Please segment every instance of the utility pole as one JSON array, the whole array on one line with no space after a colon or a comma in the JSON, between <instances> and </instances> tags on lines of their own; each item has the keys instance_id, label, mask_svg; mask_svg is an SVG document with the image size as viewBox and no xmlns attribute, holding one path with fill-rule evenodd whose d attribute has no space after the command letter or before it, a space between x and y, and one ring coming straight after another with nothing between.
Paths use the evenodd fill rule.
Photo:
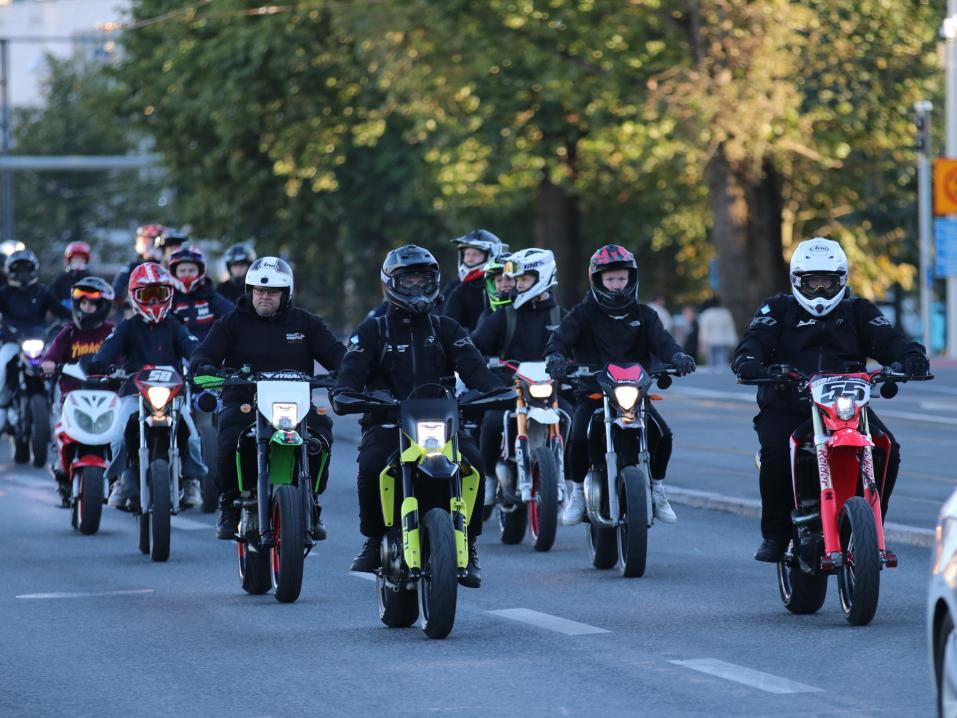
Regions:
<instances>
[{"instance_id":1,"label":"utility pole","mask_svg":"<svg viewBox=\"0 0 957 718\"><path fill-rule=\"evenodd\" d=\"M11 136L9 88L9 39L0 37L0 104L0 155L4 158L9 157L11 146ZM2 223L0 223L0 240L6 241L14 240L14 209L12 172L8 169L4 169L0 175L0 183L2 183L2 195L0 195L0 213L2 213Z\"/></svg>"},{"instance_id":2,"label":"utility pole","mask_svg":"<svg viewBox=\"0 0 957 718\"><path fill-rule=\"evenodd\" d=\"M931 315L930 306L932 301L930 251L933 236L932 231L931 146L931 118L932 102L925 100L915 102L917 138L916 139L918 180L919 230L919 287L922 342L929 353L931 349Z\"/></svg>"},{"instance_id":3,"label":"utility pole","mask_svg":"<svg viewBox=\"0 0 957 718\"><path fill-rule=\"evenodd\" d=\"M945 91L946 129L946 154L948 158L957 158L957 0L947 0L947 15L941 27L941 35L945 41L946 83ZM957 358L957 275L948 275L946 281L946 355L951 358Z\"/></svg>"}]
</instances>

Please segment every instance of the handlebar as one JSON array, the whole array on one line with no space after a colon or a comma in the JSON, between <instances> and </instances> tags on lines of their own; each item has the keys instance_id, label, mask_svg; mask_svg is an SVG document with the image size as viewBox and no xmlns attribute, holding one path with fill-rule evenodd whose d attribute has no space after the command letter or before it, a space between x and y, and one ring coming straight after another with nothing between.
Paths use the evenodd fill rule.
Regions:
<instances>
[{"instance_id":1,"label":"handlebar","mask_svg":"<svg viewBox=\"0 0 957 718\"><path fill-rule=\"evenodd\" d=\"M402 402L386 390L375 390L371 392L360 392L344 389L331 396L334 411L341 415L360 413L381 410L393 411L401 407ZM487 392L469 391L459 397L449 397L455 400L460 411L466 411L473 408L483 410L512 408L517 397L514 387L499 387Z\"/></svg>"},{"instance_id":2,"label":"handlebar","mask_svg":"<svg viewBox=\"0 0 957 718\"><path fill-rule=\"evenodd\" d=\"M225 369L214 372L204 372L193 377L192 382L199 389L219 389L227 387L250 386L262 381L297 381L308 382L312 388L333 388L336 383L336 375L331 374L316 376L294 370L286 370L254 372L232 369Z\"/></svg>"},{"instance_id":3,"label":"handlebar","mask_svg":"<svg viewBox=\"0 0 957 718\"><path fill-rule=\"evenodd\" d=\"M767 376L753 379L737 378L737 383L744 385L776 385L789 384L797 386L799 390L805 390L813 375L787 365L780 364L767 366ZM872 386L887 383L905 383L909 381L925 381L933 379L934 375L930 373L923 375L910 375L898 370L898 368L893 366L883 366L876 370L857 372L849 371L843 373L859 373L866 374ZM842 372L833 372L837 375Z\"/></svg>"}]
</instances>

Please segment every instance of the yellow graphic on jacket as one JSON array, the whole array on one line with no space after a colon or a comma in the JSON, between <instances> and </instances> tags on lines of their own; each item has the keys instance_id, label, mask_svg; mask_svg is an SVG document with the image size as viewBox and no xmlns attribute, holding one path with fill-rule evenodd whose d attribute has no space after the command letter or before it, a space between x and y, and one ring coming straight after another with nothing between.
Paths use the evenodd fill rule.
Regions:
<instances>
[{"instance_id":1,"label":"yellow graphic on jacket","mask_svg":"<svg viewBox=\"0 0 957 718\"><path fill-rule=\"evenodd\" d=\"M103 341L102 339L97 341L81 342L75 342L71 344L71 360L75 360L83 356L94 354L98 351Z\"/></svg>"}]
</instances>

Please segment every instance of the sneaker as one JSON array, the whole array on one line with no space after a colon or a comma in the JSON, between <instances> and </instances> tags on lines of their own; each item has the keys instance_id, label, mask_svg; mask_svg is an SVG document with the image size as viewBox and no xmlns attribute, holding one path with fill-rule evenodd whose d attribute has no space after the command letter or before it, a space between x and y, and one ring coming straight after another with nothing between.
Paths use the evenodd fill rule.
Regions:
<instances>
[{"instance_id":1,"label":"sneaker","mask_svg":"<svg viewBox=\"0 0 957 718\"><path fill-rule=\"evenodd\" d=\"M581 523L584 517L585 511L585 499L582 484L574 483L573 488L565 506L561 519L562 525L575 525Z\"/></svg>"},{"instance_id":2,"label":"sneaker","mask_svg":"<svg viewBox=\"0 0 957 718\"><path fill-rule=\"evenodd\" d=\"M466 575L458 579L458 583L464 587L473 588L481 588L481 572L475 540L471 539L468 543L468 561L466 569Z\"/></svg>"},{"instance_id":3,"label":"sneaker","mask_svg":"<svg viewBox=\"0 0 957 718\"><path fill-rule=\"evenodd\" d=\"M755 560L763 562L777 563L783 560L787 547L788 542L784 540L773 538L765 538L757 550L754 555Z\"/></svg>"},{"instance_id":4,"label":"sneaker","mask_svg":"<svg viewBox=\"0 0 957 718\"><path fill-rule=\"evenodd\" d=\"M239 509L235 507L233 498L221 495L219 499L219 516L216 528L216 534L218 539L223 540L232 540L237 532L240 518L240 513Z\"/></svg>"},{"instance_id":5,"label":"sneaker","mask_svg":"<svg viewBox=\"0 0 957 718\"><path fill-rule=\"evenodd\" d=\"M123 472L120 478L113 483L110 495L108 501L108 506L119 509L125 509L128 502L132 500L134 495L134 489L130 482L123 481L129 472Z\"/></svg>"},{"instance_id":6,"label":"sneaker","mask_svg":"<svg viewBox=\"0 0 957 718\"><path fill-rule=\"evenodd\" d=\"M189 508L193 506L197 506L202 504L201 485L199 479L185 479L184 484L183 495L181 501L182 508Z\"/></svg>"},{"instance_id":7,"label":"sneaker","mask_svg":"<svg viewBox=\"0 0 957 718\"><path fill-rule=\"evenodd\" d=\"M658 520L664 523L676 523L677 517L668 500L664 489L663 482L659 480L652 480L652 500L654 517Z\"/></svg>"},{"instance_id":8,"label":"sneaker","mask_svg":"<svg viewBox=\"0 0 957 718\"><path fill-rule=\"evenodd\" d=\"M357 572L374 573L376 569L381 568L381 554L380 550L381 542L381 538L367 538L362 548L351 564L350 570Z\"/></svg>"},{"instance_id":9,"label":"sneaker","mask_svg":"<svg viewBox=\"0 0 957 718\"><path fill-rule=\"evenodd\" d=\"M485 480L484 499L484 507L490 507L494 505L495 501L498 482L497 478L487 476Z\"/></svg>"}]
</instances>

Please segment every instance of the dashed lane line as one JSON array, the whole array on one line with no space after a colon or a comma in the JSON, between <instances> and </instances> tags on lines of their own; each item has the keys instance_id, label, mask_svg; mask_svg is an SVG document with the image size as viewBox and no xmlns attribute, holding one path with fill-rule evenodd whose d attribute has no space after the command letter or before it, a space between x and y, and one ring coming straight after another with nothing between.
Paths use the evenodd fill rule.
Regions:
<instances>
[{"instance_id":1,"label":"dashed lane line","mask_svg":"<svg viewBox=\"0 0 957 718\"><path fill-rule=\"evenodd\" d=\"M376 575L371 573L352 571L346 571L347 575L354 576L352 577L363 579L374 582L376 581Z\"/></svg>"},{"instance_id":2,"label":"dashed lane line","mask_svg":"<svg viewBox=\"0 0 957 718\"><path fill-rule=\"evenodd\" d=\"M669 663L758 689L773 694L786 694L816 692L821 692L821 689L771 674L716 659L704 658L688 660L670 660Z\"/></svg>"},{"instance_id":3,"label":"dashed lane line","mask_svg":"<svg viewBox=\"0 0 957 718\"><path fill-rule=\"evenodd\" d=\"M16 599L65 599L129 595L137 595L153 593L154 589L144 589L119 590L95 592L53 592L26 594L17 595Z\"/></svg>"},{"instance_id":4,"label":"dashed lane line","mask_svg":"<svg viewBox=\"0 0 957 718\"><path fill-rule=\"evenodd\" d=\"M611 631L601 628L525 608L513 608L487 611L493 615L572 636L611 633Z\"/></svg>"},{"instance_id":5,"label":"dashed lane line","mask_svg":"<svg viewBox=\"0 0 957 718\"><path fill-rule=\"evenodd\" d=\"M182 530L190 531L203 530L213 530L214 526L202 522L177 515L171 517L170 522L172 527Z\"/></svg>"}]
</instances>

